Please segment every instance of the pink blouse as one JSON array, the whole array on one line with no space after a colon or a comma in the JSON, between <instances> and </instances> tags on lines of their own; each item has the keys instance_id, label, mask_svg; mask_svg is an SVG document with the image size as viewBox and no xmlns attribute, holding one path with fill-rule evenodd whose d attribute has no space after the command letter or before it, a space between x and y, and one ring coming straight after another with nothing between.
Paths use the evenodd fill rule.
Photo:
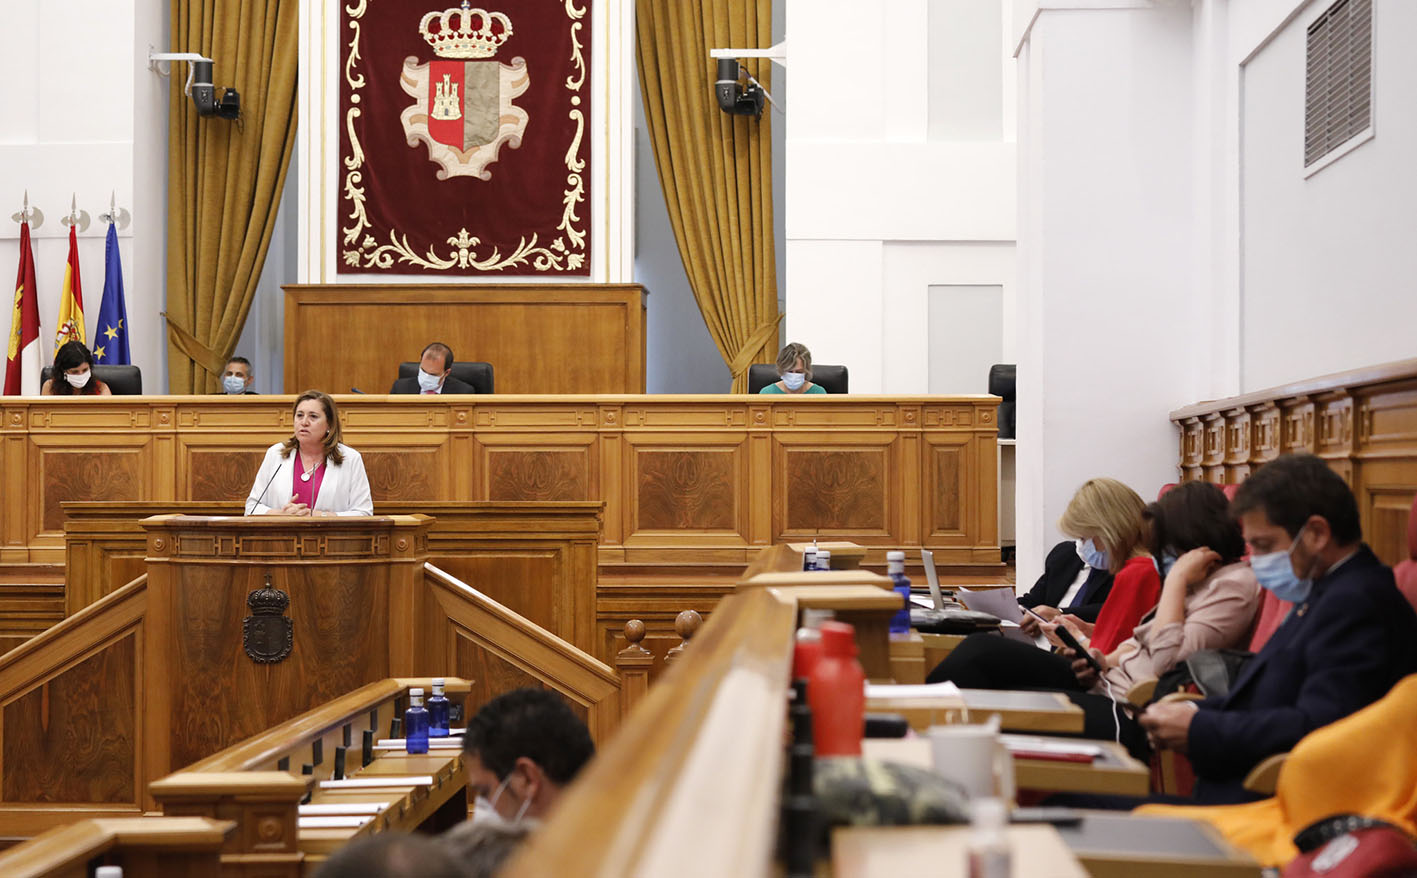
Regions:
<instances>
[{"instance_id":1,"label":"pink blouse","mask_svg":"<svg viewBox=\"0 0 1417 878\"><path fill-rule=\"evenodd\" d=\"M298 450L295 454L293 470L293 479L292 502L302 503L313 511L327 467L324 460L316 468L308 481L302 479L303 469L303 463Z\"/></svg>"}]
</instances>

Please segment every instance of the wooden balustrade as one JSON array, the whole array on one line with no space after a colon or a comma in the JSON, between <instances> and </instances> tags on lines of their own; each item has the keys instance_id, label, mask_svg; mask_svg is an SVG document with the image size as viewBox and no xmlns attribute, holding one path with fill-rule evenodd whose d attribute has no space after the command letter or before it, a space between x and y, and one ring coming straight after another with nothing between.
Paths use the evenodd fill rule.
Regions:
<instances>
[{"instance_id":1,"label":"wooden balustrade","mask_svg":"<svg viewBox=\"0 0 1417 878\"><path fill-rule=\"evenodd\" d=\"M1238 484L1254 469L1284 453L1307 452L1320 456L1347 481L1357 497L1365 538L1383 561L1392 565L1408 557L1406 530L1411 502L1417 490L1417 358L1333 374L1218 400L1205 401L1173 411L1169 417L1179 430L1179 471L1182 479Z\"/></svg>"},{"instance_id":2,"label":"wooden balustrade","mask_svg":"<svg viewBox=\"0 0 1417 878\"><path fill-rule=\"evenodd\" d=\"M226 839L235 828L235 823L196 817L142 817L125 819L87 819L56 828L0 854L0 874L10 878L88 878L94 865L117 865L123 869L124 878L210 878L219 870L219 853Z\"/></svg>"},{"instance_id":3,"label":"wooden balustrade","mask_svg":"<svg viewBox=\"0 0 1417 878\"><path fill-rule=\"evenodd\" d=\"M165 815L198 816L229 821L238 827L221 850L222 875L244 875L255 869L263 875L299 877L310 862L315 862L354 836L393 829L410 830L436 820L441 828L467 818L467 801L460 749L445 751L431 750L426 757L405 756L401 751L374 750L380 740L391 737L391 721L402 716L409 688L417 686L430 691L431 678L393 678L371 683L153 782L149 789ZM428 771L429 782L363 791L360 804L347 812L355 816L364 805L372 804L367 822L355 826L300 829L298 805L326 780L379 776L377 756L395 755L400 770ZM316 792L312 804L327 810L338 810L340 801L350 805L348 793ZM466 679L445 678L447 696L459 706L472 687Z\"/></svg>"},{"instance_id":4,"label":"wooden balustrade","mask_svg":"<svg viewBox=\"0 0 1417 878\"><path fill-rule=\"evenodd\" d=\"M675 630L680 638L680 643L668 651L665 658L666 665L680 657L683 653L691 640L702 625L702 616L695 610L686 610L679 613L675 620Z\"/></svg>"}]
</instances>

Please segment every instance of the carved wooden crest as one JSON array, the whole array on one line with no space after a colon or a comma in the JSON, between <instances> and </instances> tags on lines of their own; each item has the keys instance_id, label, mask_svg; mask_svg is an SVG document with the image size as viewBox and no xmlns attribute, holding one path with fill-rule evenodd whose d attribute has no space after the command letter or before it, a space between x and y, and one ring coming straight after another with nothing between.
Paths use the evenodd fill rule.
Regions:
<instances>
[{"instance_id":1,"label":"carved wooden crest","mask_svg":"<svg viewBox=\"0 0 1417 878\"><path fill-rule=\"evenodd\" d=\"M254 661L260 663L276 663L285 659L291 652L293 645L293 622L284 614L290 602L288 594L272 586L270 574L266 574L263 587L248 593L247 604L253 612L243 621L243 644L246 654Z\"/></svg>"}]
</instances>

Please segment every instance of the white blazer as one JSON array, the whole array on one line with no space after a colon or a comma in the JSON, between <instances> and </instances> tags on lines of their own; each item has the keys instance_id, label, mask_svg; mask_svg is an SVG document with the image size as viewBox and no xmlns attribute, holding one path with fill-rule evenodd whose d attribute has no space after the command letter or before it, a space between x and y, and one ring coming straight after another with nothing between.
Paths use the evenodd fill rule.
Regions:
<instances>
[{"instance_id":1,"label":"white blazer","mask_svg":"<svg viewBox=\"0 0 1417 878\"><path fill-rule=\"evenodd\" d=\"M319 493L313 509L344 516L372 515L372 498L364 465L360 453L342 443L337 446L343 457L342 465L328 461ZM287 458L281 458L282 443L277 443L268 448L245 506L247 514L259 514L282 509L291 499L293 492L294 464L294 452Z\"/></svg>"}]
</instances>

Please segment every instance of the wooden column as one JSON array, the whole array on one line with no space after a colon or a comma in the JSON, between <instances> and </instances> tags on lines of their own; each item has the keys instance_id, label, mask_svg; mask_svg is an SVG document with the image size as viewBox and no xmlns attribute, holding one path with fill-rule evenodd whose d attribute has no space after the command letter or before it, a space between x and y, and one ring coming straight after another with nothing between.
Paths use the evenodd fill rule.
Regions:
<instances>
[{"instance_id":1,"label":"wooden column","mask_svg":"<svg viewBox=\"0 0 1417 878\"><path fill-rule=\"evenodd\" d=\"M646 633L644 622L636 619L625 622L624 633L629 645L617 653L615 664L621 678L621 716L627 717L648 691L650 672L654 659L653 653L640 645Z\"/></svg>"}]
</instances>

